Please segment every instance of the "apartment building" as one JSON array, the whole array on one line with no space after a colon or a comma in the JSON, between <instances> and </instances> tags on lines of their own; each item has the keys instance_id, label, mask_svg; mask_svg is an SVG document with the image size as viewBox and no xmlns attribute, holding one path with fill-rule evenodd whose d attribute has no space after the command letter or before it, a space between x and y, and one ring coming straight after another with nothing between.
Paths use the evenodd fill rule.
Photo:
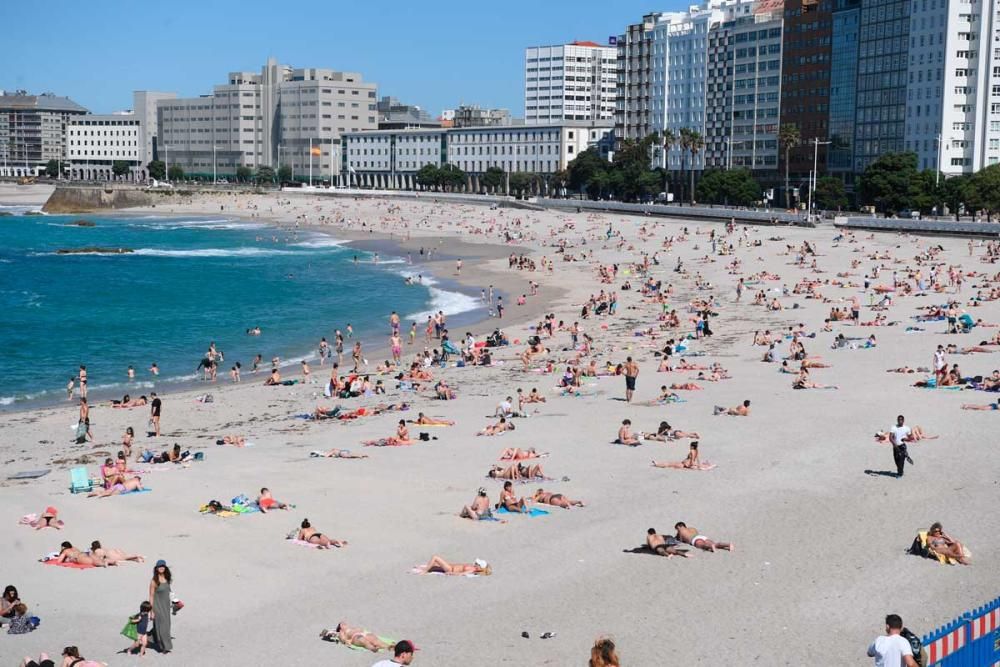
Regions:
<instances>
[{"instance_id":1,"label":"apartment building","mask_svg":"<svg viewBox=\"0 0 1000 667\"><path fill-rule=\"evenodd\" d=\"M305 178L307 174L316 180L334 182L340 177L341 155L341 137L344 133L377 128L376 85L363 81L361 74L326 69L310 68L293 69L270 58L260 72L232 72L227 83L214 87L212 94L196 98L161 101L157 106L162 158L169 165L180 165L186 174L207 177L233 175L239 166L252 168L290 166L295 178Z\"/></svg>"},{"instance_id":2,"label":"apartment building","mask_svg":"<svg viewBox=\"0 0 1000 667\"><path fill-rule=\"evenodd\" d=\"M624 139L638 141L651 134L654 128L651 106L652 66L654 30L664 13L651 13L643 16L641 22L628 25L625 32L616 38L617 56L617 71L615 117L615 149L619 150Z\"/></svg>"},{"instance_id":3,"label":"apartment building","mask_svg":"<svg viewBox=\"0 0 1000 667\"><path fill-rule=\"evenodd\" d=\"M563 45L529 47L525 51L525 94L524 118L527 124L549 123L567 120L596 122L612 120L614 116L617 73L617 49L612 46L606 46L590 41L576 41Z\"/></svg>"},{"instance_id":4,"label":"apartment building","mask_svg":"<svg viewBox=\"0 0 1000 667\"><path fill-rule=\"evenodd\" d=\"M72 118L89 113L87 109L68 98L50 94L32 95L22 91L0 92L0 176L14 176L37 175L43 172L49 160L63 160L65 155L66 127Z\"/></svg>"},{"instance_id":5,"label":"apartment building","mask_svg":"<svg viewBox=\"0 0 1000 667\"><path fill-rule=\"evenodd\" d=\"M416 186L415 175L426 164L441 166L446 163L456 166L468 175L468 189L479 192L479 177L494 166L507 173L524 172L547 175L563 169L583 150L609 141L613 130L612 123L595 124L582 121L567 121L562 123L498 127L451 128L436 130L390 130L366 131L346 134L344 168L350 175L351 183L364 187L391 188L412 188Z\"/></svg>"}]
</instances>

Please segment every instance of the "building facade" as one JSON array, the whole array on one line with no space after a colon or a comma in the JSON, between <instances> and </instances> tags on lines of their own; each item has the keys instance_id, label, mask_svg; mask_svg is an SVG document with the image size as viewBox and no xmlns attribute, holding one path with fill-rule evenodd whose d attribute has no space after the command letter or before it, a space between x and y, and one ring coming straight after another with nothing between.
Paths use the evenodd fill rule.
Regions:
<instances>
[{"instance_id":1,"label":"building facade","mask_svg":"<svg viewBox=\"0 0 1000 667\"><path fill-rule=\"evenodd\" d=\"M513 125L514 121L509 110L499 108L493 109L483 108L478 105L467 105L463 104L445 114L450 116L452 127L500 127Z\"/></svg>"},{"instance_id":2,"label":"building facade","mask_svg":"<svg viewBox=\"0 0 1000 667\"><path fill-rule=\"evenodd\" d=\"M651 107L653 46L654 30L664 13L651 13L643 16L641 22L627 26L626 31L616 38L617 56L617 71L615 117L615 149L619 150L623 141L627 139L638 141L651 134L654 128Z\"/></svg>"},{"instance_id":3,"label":"building facade","mask_svg":"<svg viewBox=\"0 0 1000 667\"><path fill-rule=\"evenodd\" d=\"M525 50L525 84L524 93L525 99L524 116L526 124L551 123L565 121L608 121L614 118L617 72L617 48L586 41L575 41L564 45L530 47Z\"/></svg>"},{"instance_id":4,"label":"building facade","mask_svg":"<svg viewBox=\"0 0 1000 667\"><path fill-rule=\"evenodd\" d=\"M389 129L430 128L442 126L440 121L432 119L428 113L420 107L403 103L393 97L381 97L375 106L378 113L378 129L384 130Z\"/></svg>"},{"instance_id":5,"label":"building facade","mask_svg":"<svg viewBox=\"0 0 1000 667\"><path fill-rule=\"evenodd\" d=\"M832 19L832 35L830 93L830 107L828 127L827 167L829 173L835 174L851 186L854 180L853 172L857 84L861 0L834 0Z\"/></svg>"},{"instance_id":6,"label":"building facade","mask_svg":"<svg viewBox=\"0 0 1000 667\"><path fill-rule=\"evenodd\" d=\"M340 177L341 155L341 137L344 133L377 128L376 85L362 80L361 74L314 68L293 69L270 59L260 72L230 72L228 83L215 87L212 94L197 98L166 100L157 105L162 159L169 165L180 165L187 174L203 177L234 176L238 167L252 168L290 166L294 178L334 182Z\"/></svg>"},{"instance_id":7,"label":"building facade","mask_svg":"<svg viewBox=\"0 0 1000 667\"><path fill-rule=\"evenodd\" d=\"M453 165L467 174L467 187L471 191L480 192L479 178L491 167L501 168L505 173L526 172L546 176L564 169L580 152L609 140L613 130L611 123L595 124L579 121L561 123L500 127L454 128L435 130L389 130L367 131L345 134L344 170L350 175L350 183L362 187L410 189L416 187L416 173L428 163L436 166Z\"/></svg>"},{"instance_id":8,"label":"building facade","mask_svg":"<svg viewBox=\"0 0 1000 667\"><path fill-rule=\"evenodd\" d=\"M0 176L24 176L41 174L50 160L64 161L66 150L66 128L71 119L88 113L87 109L67 98L48 94L30 95L23 91L17 91L7 94L0 94Z\"/></svg>"}]
</instances>

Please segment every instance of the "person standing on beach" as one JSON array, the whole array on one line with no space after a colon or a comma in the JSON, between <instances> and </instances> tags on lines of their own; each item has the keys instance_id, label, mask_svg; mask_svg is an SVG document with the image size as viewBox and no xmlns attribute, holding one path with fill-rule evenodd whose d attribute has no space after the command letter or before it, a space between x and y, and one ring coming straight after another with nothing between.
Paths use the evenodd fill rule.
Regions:
<instances>
[{"instance_id":1,"label":"person standing on beach","mask_svg":"<svg viewBox=\"0 0 1000 667\"><path fill-rule=\"evenodd\" d=\"M944 347L942 345L938 345L934 354L933 363L936 381L940 383L947 374L947 366Z\"/></svg>"},{"instance_id":2,"label":"person standing on beach","mask_svg":"<svg viewBox=\"0 0 1000 667\"><path fill-rule=\"evenodd\" d=\"M888 614L885 619L885 626L886 634L878 637L874 641L868 648L867 655L873 658L875 667L918 667L918 664L914 658L910 642L901 635L903 624L901 617L895 614Z\"/></svg>"},{"instance_id":3,"label":"person standing on beach","mask_svg":"<svg viewBox=\"0 0 1000 667\"><path fill-rule=\"evenodd\" d=\"M460 275L461 273L462 265L462 261L463 260L459 259L456 262L456 275Z\"/></svg>"},{"instance_id":4,"label":"person standing on beach","mask_svg":"<svg viewBox=\"0 0 1000 667\"><path fill-rule=\"evenodd\" d=\"M360 341L357 341L354 346L352 353L352 357L354 362L354 372L358 372L362 359L362 345Z\"/></svg>"},{"instance_id":5,"label":"person standing on beach","mask_svg":"<svg viewBox=\"0 0 1000 667\"><path fill-rule=\"evenodd\" d=\"M414 345L417 332L416 323L411 321L411 325L409 335L409 345Z\"/></svg>"},{"instance_id":6,"label":"person standing on beach","mask_svg":"<svg viewBox=\"0 0 1000 667\"><path fill-rule=\"evenodd\" d=\"M742 296L744 289L744 278L741 277L738 282L736 289L737 294L736 301L739 302Z\"/></svg>"},{"instance_id":7,"label":"person standing on beach","mask_svg":"<svg viewBox=\"0 0 1000 667\"><path fill-rule=\"evenodd\" d=\"M80 365L79 369L79 373L78 377L80 389L80 395L84 400L87 396L87 371L85 365Z\"/></svg>"},{"instance_id":8,"label":"person standing on beach","mask_svg":"<svg viewBox=\"0 0 1000 667\"><path fill-rule=\"evenodd\" d=\"M889 432L890 436L890 443L892 446L893 456L897 469L897 478L903 477L905 463L908 462L912 465L913 461L908 454L906 441L910 437L911 433L910 427L904 424L905 419L903 415L899 415L895 426L891 427Z\"/></svg>"},{"instance_id":9,"label":"person standing on beach","mask_svg":"<svg viewBox=\"0 0 1000 667\"><path fill-rule=\"evenodd\" d=\"M398 336L400 327L400 320L399 316L396 311L392 311L389 320L391 331L393 336Z\"/></svg>"},{"instance_id":10,"label":"person standing on beach","mask_svg":"<svg viewBox=\"0 0 1000 667\"><path fill-rule=\"evenodd\" d=\"M497 314L498 318L502 318L504 308L502 300L502 296L497 296Z\"/></svg>"},{"instance_id":11,"label":"person standing on beach","mask_svg":"<svg viewBox=\"0 0 1000 667\"><path fill-rule=\"evenodd\" d=\"M322 337L319 344L319 348L320 366L323 367L327 358L330 354L329 345L325 337Z\"/></svg>"},{"instance_id":12,"label":"person standing on beach","mask_svg":"<svg viewBox=\"0 0 1000 667\"><path fill-rule=\"evenodd\" d=\"M631 402L635 388L637 377L639 373L639 368L630 355L623 366L623 372L625 376L626 386L626 401Z\"/></svg>"},{"instance_id":13,"label":"person standing on beach","mask_svg":"<svg viewBox=\"0 0 1000 667\"><path fill-rule=\"evenodd\" d=\"M75 388L75 377L70 377L68 381L67 387L68 400L72 400L74 396Z\"/></svg>"},{"instance_id":14,"label":"person standing on beach","mask_svg":"<svg viewBox=\"0 0 1000 667\"><path fill-rule=\"evenodd\" d=\"M154 437L160 437L160 421L162 402L155 392L151 392L150 396L152 397L151 408L151 414L150 421L153 428L152 433Z\"/></svg>"},{"instance_id":15,"label":"person standing on beach","mask_svg":"<svg viewBox=\"0 0 1000 667\"><path fill-rule=\"evenodd\" d=\"M492 284L490 284L488 290L488 302L491 306L492 305L494 300L494 288Z\"/></svg>"},{"instance_id":16,"label":"person standing on beach","mask_svg":"<svg viewBox=\"0 0 1000 667\"><path fill-rule=\"evenodd\" d=\"M855 296L851 296L851 318L853 321L855 326L860 326L860 304L859 299Z\"/></svg>"},{"instance_id":17,"label":"person standing on beach","mask_svg":"<svg viewBox=\"0 0 1000 667\"><path fill-rule=\"evenodd\" d=\"M172 575L165 561L161 559L156 562L149 588L149 600L152 610L149 617L153 622L153 630L152 634L157 650L162 653L169 653L172 649L171 624L171 591Z\"/></svg>"}]
</instances>

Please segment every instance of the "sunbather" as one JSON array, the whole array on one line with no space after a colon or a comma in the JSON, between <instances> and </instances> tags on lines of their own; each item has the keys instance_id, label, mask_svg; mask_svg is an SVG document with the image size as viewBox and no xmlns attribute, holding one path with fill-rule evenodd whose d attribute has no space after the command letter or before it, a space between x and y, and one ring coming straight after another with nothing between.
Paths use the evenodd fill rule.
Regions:
<instances>
[{"instance_id":1,"label":"sunbather","mask_svg":"<svg viewBox=\"0 0 1000 667\"><path fill-rule=\"evenodd\" d=\"M452 426L456 423L452 420L440 419L426 416L423 412L419 412L416 420L411 420L411 423L419 425L432 426Z\"/></svg>"},{"instance_id":2,"label":"sunbather","mask_svg":"<svg viewBox=\"0 0 1000 667\"><path fill-rule=\"evenodd\" d=\"M982 405L984 404L964 404L960 407L964 410L974 410L983 411L1000 410L1000 401L992 403Z\"/></svg>"},{"instance_id":3,"label":"sunbather","mask_svg":"<svg viewBox=\"0 0 1000 667\"><path fill-rule=\"evenodd\" d=\"M123 483L117 483L108 489L102 489L96 490L88 494L88 497L98 497L100 498L143 490L141 479L139 475L127 480Z\"/></svg>"},{"instance_id":4,"label":"sunbather","mask_svg":"<svg viewBox=\"0 0 1000 667\"><path fill-rule=\"evenodd\" d=\"M617 437L613 444L618 444L630 446L637 446L642 444L638 436L634 435L631 431L631 422L629 419L625 419L619 429Z\"/></svg>"},{"instance_id":5,"label":"sunbather","mask_svg":"<svg viewBox=\"0 0 1000 667\"><path fill-rule=\"evenodd\" d=\"M692 527L688 527L684 522L678 522L675 526L676 534L676 538L681 541L703 550L714 552L718 549L733 551L735 546L732 543L712 541Z\"/></svg>"},{"instance_id":6,"label":"sunbather","mask_svg":"<svg viewBox=\"0 0 1000 667\"><path fill-rule=\"evenodd\" d=\"M487 436L500 435L507 431L512 431L516 429L512 422L508 422L505 417L500 417L500 421L495 424L488 425L476 434L478 436Z\"/></svg>"},{"instance_id":7,"label":"sunbather","mask_svg":"<svg viewBox=\"0 0 1000 667\"><path fill-rule=\"evenodd\" d=\"M659 534L654 528L647 529L646 545L656 554L670 558L674 556L689 557L686 550L677 549L678 540L672 536L664 536Z\"/></svg>"},{"instance_id":8,"label":"sunbather","mask_svg":"<svg viewBox=\"0 0 1000 667\"><path fill-rule=\"evenodd\" d=\"M936 439L940 437L936 435L932 436L925 433L921 427L917 426L912 426L910 429L910 435L903 439L907 442L916 442L925 439ZM890 433L887 431L880 431L875 434L876 441L883 443L890 443Z\"/></svg>"},{"instance_id":9,"label":"sunbather","mask_svg":"<svg viewBox=\"0 0 1000 667\"><path fill-rule=\"evenodd\" d=\"M325 452L317 451L310 452L310 457L325 457L351 459L359 459L368 458L368 455L354 454L349 450L334 448Z\"/></svg>"},{"instance_id":10,"label":"sunbather","mask_svg":"<svg viewBox=\"0 0 1000 667\"><path fill-rule=\"evenodd\" d=\"M538 453L534 447L524 450L517 448L509 448L502 450L498 460L503 461L517 461L544 457L549 455L546 453Z\"/></svg>"},{"instance_id":11,"label":"sunbather","mask_svg":"<svg viewBox=\"0 0 1000 667\"><path fill-rule=\"evenodd\" d=\"M340 540L332 539L315 530L311 525L308 519L303 519L300 525L300 529L297 534L296 539L316 545L320 548L328 549L332 546L339 547L345 546L349 543L345 540Z\"/></svg>"},{"instance_id":12,"label":"sunbather","mask_svg":"<svg viewBox=\"0 0 1000 667\"><path fill-rule=\"evenodd\" d=\"M697 432L685 432L678 429L673 429L669 423L665 421L661 421L655 433L644 433L644 439L663 442L673 440L691 438L701 438Z\"/></svg>"},{"instance_id":13,"label":"sunbather","mask_svg":"<svg viewBox=\"0 0 1000 667\"><path fill-rule=\"evenodd\" d=\"M76 548L68 541L63 541L59 553L54 560L63 563L73 563L98 567L105 567L106 563L101 559L83 552Z\"/></svg>"},{"instance_id":14,"label":"sunbather","mask_svg":"<svg viewBox=\"0 0 1000 667\"><path fill-rule=\"evenodd\" d=\"M968 565L969 561L965 554L965 549L962 544L952 538L943 532L943 528L941 523L935 522L928 531L927 536L927 546L929 550L935 554L955 559L960 563Z\"/></svg>"},{"instance_id":15,"label":"sunbather","mask_svg":"<svg viewBox=\"0 0 1000 667\"><path fill-rule=\"evenodd\" d=\"M690 444L689 452L687 456L684 460L677 462L662 462L652 461L653 467L679 469L708 470L716 467L710 463L700 461L698 447L699 443L695 441Z\"/></svg>"},{"instance_id":16,"label":"sunbather","mask_svg":"<svg viewBox=\"0 0 1000 667\"><path fill-rule=\"evenodd\" d=\"M215 440L217 445L233 445L239 447L244 447L246 443L244 436L234 435L225 435L223 438Z\"/></svg>"},{"instance_id":17,"label":"sunbather","mask_svg":"<svg viewBox=\"0 0 1000 667\"><path fill-rule=\"evenodd\" d=\"M268 488L265 487L260 489L260 494L257 500L257 504L263 514L273 509L279 509L288 510L292 508L292 506L274 499Z\"/></svg>"},{"instance_id":18,"label":"sunbather","mask_svg":"<svg viewBox=\"0 0 1000 667\"><path fill-rule=\"evenodd\" d=\"M441 573L453 576L460 576L472 574L488 576L492 574L491 566L484 560L478 559L473 563L450 563L438 555L434 555L426 565L421 568L423 574L432 573Z\"/></svg>"},{"instance_id":19,"label":"sunbather","mask_svg":"<svg viewBox=\"0 0 1000 667\"><path fill-rule=\"evenodd\" d=\"M540 487L533 496L533 501L537 503L546 504L569 509L574 506L585 507L584 501L572 500L563 494L548 492Z\"/></svg>"},{"instance_id":20,"label":"sunbather","mask_svg":"<svg viewBox=\"0 0 1000 667\"><path fill-rule=\"evenodd\" d=\"M492 507L485 488L480 487L477 492L477 496L471 504L464 506L460 512L459 516L463 518L468 518L476 521L493 519Z\"/></svg>"},{"instance_id":21,"label":"sunbather","mask_svg":"<svg viewBox=\"0 0 1000 667\"><path fill-rule=\"evenodd\" d=\"M101 561L108 566L114 566L121 562L125 562L130 561L140 563L144 563L144 556L137 554L129 554L119 549L113 548L104 548L99 541L94 540L91 545L90 556L94 559Z\"/></svg>"},{"instance_id":22,"label":"sunbather","mask_svg":"<svg viewBox=\"0 0 1000 667\"><path fill-rule=\"evenodd\" d=\"M411 445L414 441L410 439L408 429L405 420L401 419L397 425L396 435L381 439L375 440L363 441L363 446L394 446Z\"/></svg>"},{"instance_id":23,"label":"sunbather","mask_svg":"<svg viewBox=\"0 0 1000 667\"><path fill-rule=\"evenodd\" d=\"M360 628L350 626L344 621L340 621L334 630L323 629L320 635L321 639L329 641L338 641L345 645L358 647L375 652L392 648L393 644L382 641L378 636Z\"/></svg>"},{"instance_id":24,"label":"sunbather","mask_svg":"<svg viewBox=\"0 0 1000 667\"><path fill-rule=\"evenodd\" d=\"M504 468L498 465L494 465L487 473L488 477L496 479L516 480L529 479L545 479L545 475L541 466L537 464L529 464L518 463Z\"/></svg>"},{"instance_id":25,"label":"sunbather","mask_svg":"<svg viewBox=\"0 0 1000 667\"><path fill-rule=\"evenodd\" d=\"M717 406L714 407L714 414L717 415L723 414L731 416L749 416L750 412L750 400L744 400L742 404L728 409L723 407Z\"/></svg>"},{"instance_id":26,"label":"sunbather","mask_svg":"<svg viewBox=\"0 0 1000 667\"><path fill-rule=\"evenodd\" d=\"M49 528L62 529L64 526L64 522L58 518L58 510L52 506L48 506L43 512L39 518L27 524L37 530L44 528Z\"/></svg>"},{"instance_id":27,"label":"sunbather","mask_svg":"<svg viewBox=\"0 0 1000 667\"><path fill-rule=\"evenodd\" d=\"M513 486L511 481L506 481L501 492L499 502L497 508L503 508L510 512L526 513L530 510L524 497L517 497L513 490Z\"/></svg>"}]
</instances>

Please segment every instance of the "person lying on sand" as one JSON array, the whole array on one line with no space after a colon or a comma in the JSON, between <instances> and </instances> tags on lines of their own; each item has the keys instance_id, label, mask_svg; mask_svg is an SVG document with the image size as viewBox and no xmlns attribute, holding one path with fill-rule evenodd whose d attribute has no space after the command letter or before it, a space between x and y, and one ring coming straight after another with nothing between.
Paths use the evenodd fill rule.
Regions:
<instances>
[{"instance_id":1,"label":"person lying on sand","mask_svg":"<svg viewBox=\"0 0 1000 667\"><path fill-rule=\"evenodd\" d=\"M100 542L96 540L92 542L90 553L91 558L101 561L107 566L115 566L119 563L128 561L140 563L144 563L144 556L137 554L129 554L119 549L103 547Z\"/></svg>"},{"instance_id":2,"label":"person lying on sand","mask_svg":"<svg viewBox=\"0 0 1000 667\"><path fill-rule=\"evenodd\" d=\"M647 440L651 440L663 442L680 439L691 438L701 438L697 432L685 432L678 429L672 429L671 425L665 421L661 421L655 433L645 433L643 437Z\"/></svg>"},{"instance_id":3,"label":"person lying on sand","mask_svg":"<svg viewBox=\"0 0 1000 667\"><path fill-rule=\"evenodd\" d=\"M535 493L532 498L535 503L546 504L569 509L574 506L582 507L586 506L583 501L573 500L563 494L548 492L540 487Z\"/></svg>"},{"instance_id":4,"label":"person lying on sand","mask_svg":"<svg viewBox=\"0 0 1000 667\"><path fill-rule=\"evenodd\" d=\"M246 445L246 441L244 437L239 435L226 435L219 439L215 440L217 445L231 445L239 447L243 447Z\"/></svg>"},{"instance_id":5,"label":"person lying on sand","mask_svg":"<svg viewBox=\"0 0 1000 667\"><path fill-rule=\"evenodd\" d=\"M430 426L453 426L456 421L450 420L427 417L423 412L419 412L416 420L410 420L411 424Z\"/></svg>"},{"instance_id":6,"label":"person lying on sand","mask_svg":"<svg viewBox=\"0 0 1000 667\"><path fill-rule=\"evenodd\" d=\"M422 574L437 573L441 573L452 576L461 576L470 574L488 576L492 574L491 566L484 560L480 559L476 559L474 563L450 563L438 555L434 555L426 565L419 568Z\"/></svg>"},{"instance_id":7,"label":"person lying on sand","mask_svg":"<svg viewBox=\"0 0 1000 667\"><path fill-rule=\"evenodd\" d=\"M325 452L317 451L312 451L310 454L311 457L324 457L350 459L359 459L368 458L368 455L354 454L349 450L334 448Z\"/></svg>"},{"instance_id":8,"label":"person lying on sand","mask_svg":"<svg viewBox=\"0 0 1000 667\"><path fill-rule=\"evenodd\" d=\"M52 506L48 506L37 520L31 521L28 525L36 530L47 528L54 528L58 530L62 529L65 525L63 521L57 518L58 514L58 510Z\"/></svg>"},{"instance_id":9,"label":"person lying on sand","mask_svg":"<svg viewBox=\"0 0 1000 667\"><path fill-rule=\"evenodd\" d=\"M257 504L263 514L271 510L275 509L290 510L293 506L276 500L273 497L269 489L265 487L260 489L260 494L257 499Z\"/></svg>"},{"instance_id":10,"label":"person lying on sand","mask_svg":"<svg viewBox=\"0 0 1000 667\"><path fill-rule=\"evenodd\" d=\"M915 369L908 366L903 366L895 368L886 370L887 373L901 373L910 374L918 372L925 373L929 373L931 368L925 367L919 367Z\"/></svg>"},{"instance_id":11,"label":"person lying on sand","mask_svg":"<svg viewBox=\"0 0 1000 667\"><path fill-rule=\"evenodd\" d=\"M132 408L147 405L148 401L147 397L143 395L133 400L127 393L121 401L113 400L110 405L114 408Z\"/></svg>"},{"instance_id":12,"label":"person lying on sand","mask_svg":"<svg viewBox=\"0 0 1000 667\"><path fill-rule=\"evenodd\" d=\"M932 553L954 559L962 564L969 565L969 560L965 554L965 549L961 543L955 540L943 532L943 528L941 523L935 521L931 526L927 534L927 547Z\"/></svg>"},{"instance_id":13,"label":"person lying on sand","mask_svg":"<svg viewBox=\"0 0 1000 667\"><path fill-rule=\"evenodd\" d=\"M548 456L548 453L538 453L534 447L524 450L517 448L509 448L502 450L498 460L503 461L515 461L539 458Z\"/></svg>"},{"instance_id":14,"label":"person lying on sand","mask_svg":"<svg viewBox=\"0 0 1000 667\"><path fill-rule=\"evenodd\" d=\"M685 543L706 551L714 552L718 549L733 551L735 546L732 543L712 541L692 527L688 527L684 522L678 522L675 526L676 534L676 538Z\"/></svg>"},{"instance_id":15,"label":"person lying on sand","mask_svg":"<svg viewBox=\"0 0 1000 667\"><path fill-rule=\"evenodd\" d=\"M690 382L686 383L675 383L670 385L670 389L673 390L678 391L682 390L687 391L702 390L703 388L696 384L697 383Z\"/></svg>"},{"instance_id":16,"label":"person lying on sand","mask_svg":"<svg viewBox=\"0 0 1000 667\"><path fill-rule=\"evenodd\" d=\"M116 483L111 488L96 490L88 494L88 497L96 497L100 498L143 490L143 487L139 475L127 480L123 483Z\"/></svg>"},{"instance_id":17,"label":"person lying on sand","mask_svg":"<svg viewBox=\"0 0 1000 667\"><path fill-rule=\"evenodd\" d=\"M398 423L395 437L391 436L382 439L365 441L361 442L365 446L393 446L410 445L414 443L410 438L407 426L405 420L401 419Z\"/></svg>"},{"instance_id":18,"label":"person lying on sand","mask_svg":"<svg viewBox=\"0 0 1000 667\"><path fill-rule=\"evenodd\" d=\"M476 434L478 436L487 436L500 435L507 431L511 431L515 430L515 426L512 422L508 422L505 417L501 417L498 423L487 426Z\"/></svg>"},{"instance_id":19,"label":"person lying on sand","mask_svg":"<svg viewBox=\"0 0 1000 667\"><path fill-rule=\"evenodd\" d=\"M618 431L617 437L613 442L614 444L618 444L630 446L637 446L642 444L640 438L631 432L631 421L628 419L624 419Z\"/></svg>"},{"instance_id":20,"label":"person lying on sand","mask_svg":"<svg viewBox=\"0 0 1000 667\"><path fill-rule=\"evenodd\" d=\"M511 480L536 479L547 479L541 465L519 463L505 467L497 465L493 465L487 474L488 478Z\"/></svg>"},{"instance_id":21,"label":"person lying on sand","mask_svg":"<svg viewBox=\"0 0 1000 667\"><path fill-rule=\"evenodd\" d=\"M525 412L524 406L527 404L536 403L546 403L546 398L538 392L538 388L532 388L529 393L525 394L521 388L517 389L518 411L519 413L524 414Z\"/></svg>"},{"instance_id":22,"label":"person lying on sand","mask_svg":"<svg viewBox=\"0 0 1000 667\"><path fill-rule=\"evenodd\" d=\"M653 527L647 530L646 544L656 554L670 558L674 556L689 557L687 551L675 548L679 543L677 539L672 536L666 536L660 535Z\"/></svg>"},{"instance_id":23,"label":"person lying on sand","mask_svg":"<svg viewBox=\"0 0 1000 667\"><path fill-rule=\"evenodd\" d=\"M459 515L462 518L467 518L476 521L494 519L491 504L485 488L481 487L477 490L477 495L472 503L463 507Z\"/></svg>"},{"instance_id":24,"label":"person lying on sand","mask_svg":"<svg viewBox=\"0 0 1000 667\"><path fill-rule=\"evenodd\" d=\"M984 404L964 404L960 407L964 410L991 411L1000 410L1000 401L997 402Z\"/></svg>"},{"instance_id":25,"label":"person lying on sand","mask_svg":"<svg viewBox=\"0 0 1000 667\"><path fill-rule=\"evenodd\" d=\"M53 560L62 563L73 563L98 567L106 567L104 560L83 552L76 548L69 541L63 541L59 553Z\"/></svg>"},{"instance_id":26,"label":"person lying on sand","mask_svg":"<svg viewBox=\"0 0 1000 667\"><path fill-rule=\"evenodd\" d=\"M392 648L394 644L386 643L374 634L360 628L348 625L346 621L340 621L334 630L324 629L320 634L320 638L327 641L336 641L347 646L352 646L375 652Z\"/></svg>"},{"instance_id":27,"label":"person lying on sand","mask_svg":"<svg viewBox=\"0 0 1000 667\"><path fill-rule=\"evenodd\" d=\"M345 540L340 540L332 539L315 530L311 525L308 519L303 519L300 525L300 528L295 539L317 545L320 548L328 549L332 546L339 547L345 546L349 543Z\"/></svg>"},{"instance_id":28,"label":"person lying on sand","mask_svg":"<svg viewBox=\"0 0 1000 667\"><path fill-rule=\"evenodd\" d=\"M749 416L750 412L750 400L744 400L742 404L728 409L723 407L717 406L714 407L714 415L718 415L723 414L733 416Z\"/></svg>"},{"instance_id":29,"label":"person lying on sand","mask_svg":"<svg viewBox=\"0 0 1000 667\"><path fill-rule=\"evenodd\" d=\"M932 436L926 434L920 426L912 426L910 429L910 434L903 439L907 442L915 442L926 439L936 439L940 437L936 435ZM886 431L878 431L874 436L876 441L880 443L890 443L890 433Z\"/></svg>"},{"instance_id":30,"label":"person lying on sand","mask_svg":"<svg viewBox=\"0 0 1000 667\"><path fill-rule=\"evenodd\" d=\"M686 458L679 462L662 462L652 461L652 466L660 468L684 469L699 470L709 470L715 467L713 464L706 462L701 462L699 457L698 442L695 441L690 444L689 452Z\"/></svg>"},{"instance_id":31,"label":"person lying on sand","mask_svg":"<svg viewBox=\"0 0 1000 667\"><path fill-rule=\"evenodd\" d=\"M825 385L811 381L808 371L804 366L800 370L797 376L793 381L792 386L793 389L838 389L837 385Z\"/></svg>"},{"instance_id":32,"label":"person lying on sand","mask_svg":"<svg viewBox=\"0 0 1000 667\"><path fill-rule=\"evenodd\" d=\"M646 406L658 406L681 401L681 397L674 392L670 391L666 385L662 385L660 388L660 393L657 398L639 404Z\"/></svg>"}]
</instances>

